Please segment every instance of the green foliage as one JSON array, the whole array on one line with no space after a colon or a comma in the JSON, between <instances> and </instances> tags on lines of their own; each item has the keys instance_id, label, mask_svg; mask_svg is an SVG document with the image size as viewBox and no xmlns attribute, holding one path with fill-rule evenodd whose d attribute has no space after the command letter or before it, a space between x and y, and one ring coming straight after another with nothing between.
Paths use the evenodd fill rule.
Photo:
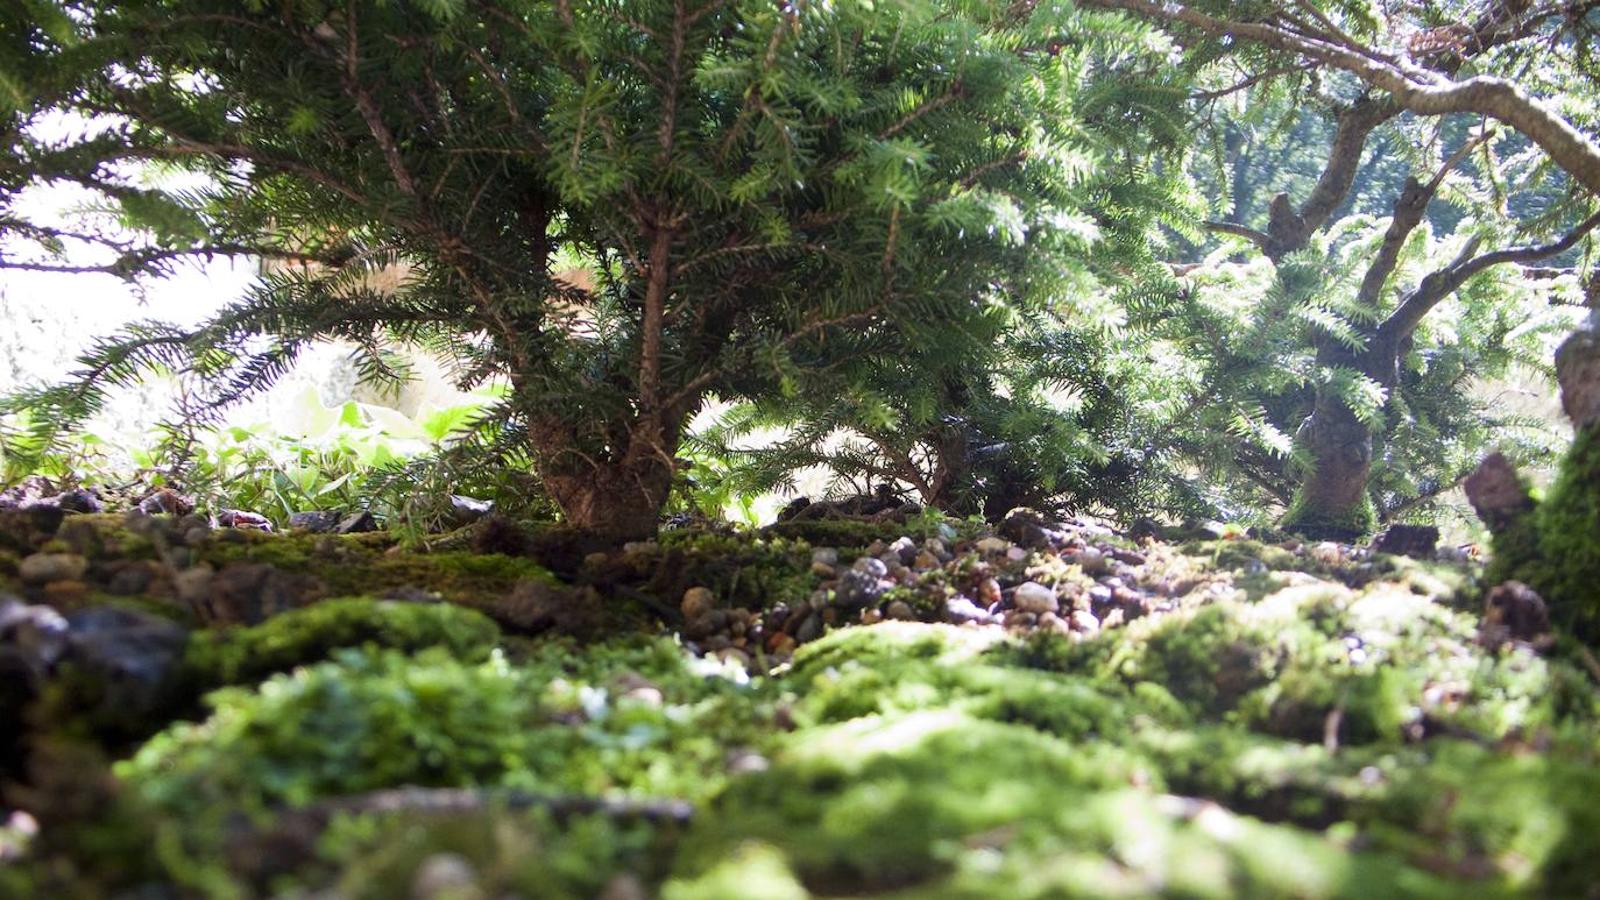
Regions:
<instances>
[{"instance_id":1,"label":"green foliage","mask_svg":"<svg viewBox=\"0 0 1600 900\"><path fill-rule=\"evenodd\" d=\"M351 598L322 601L312 606L279 614L261 625L199 634L192 638L185 661L203 683L217 686L255 683L272 674L328 659L336 649L373 646L414 653L437 645L465 663L483 662L501 637L498 627L479 612L448 604L424 604Z\"/></svg>"},{"instance_id":2,"label":"green foliage","mask_svg":"<svg viewBox=\"0 0 1600 900\"><path fill-rule=\"evenodd\" d=\"M1592 646L1600 643L1600 606L1596 586L1600 584L1600 544L1594 539L1600 526L1600 446L1600 427L1590 426L1579 430L1558 471L1557 476L1534 512L1493 535L1494 559L1487 577L1491 583L1513 579L1529 584L1547 601L1553 625Z\"/></svg>"}]
</instances>

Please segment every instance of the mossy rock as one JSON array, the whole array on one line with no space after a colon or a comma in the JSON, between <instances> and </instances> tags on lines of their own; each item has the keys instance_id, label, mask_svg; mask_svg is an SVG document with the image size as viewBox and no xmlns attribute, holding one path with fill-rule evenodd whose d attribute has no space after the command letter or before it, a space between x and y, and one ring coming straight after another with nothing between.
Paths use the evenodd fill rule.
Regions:
<instances>
[{"instance_id":1,"label":"mossy rock","mask_svg":"<svg viewBox=\"0 0 1600 900\"><path fill-rule=\"evenodd\" d=\"M283 613L257 626L194 634L186 655L186 663L200 683L215 686L256 683L270 675L328 659L336 649L368 646L415 652L437 645L465 663L483 662L500 638L500 629L484 615L472 610L447 604L425 604L355 598L322 601L312 606Z\"/></svg>"}]
</instances>

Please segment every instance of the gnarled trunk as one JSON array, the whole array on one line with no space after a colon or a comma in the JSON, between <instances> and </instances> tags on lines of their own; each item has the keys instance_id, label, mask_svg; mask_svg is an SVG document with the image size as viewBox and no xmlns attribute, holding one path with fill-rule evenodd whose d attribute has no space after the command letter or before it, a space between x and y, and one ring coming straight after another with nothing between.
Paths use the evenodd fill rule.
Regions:
<instances>
[{"instance_id":1,"label":"gnarled trunk","mask_svg":"<svg viewBox=\"0 0 1600 900\"><path fill-rule=\"evenodd\" d=\"M617 428L622 446L599 458L584 451L571 428L536 416L530 422L530 440L534 447L538 474L569 526L590 533L593 537L617 542L650 538L656 534L662 511L672 489L675 472L674 454L678 444L682 417L645 417Z\"/></svg>"},{"instance_id":2,"label":"gnarled trunk","mask_svg":"<svg viewBox=\"0 0 1600 900\"><path fill-rule=\"evenodd\" d=\"M1313 413L1303 423L1298 436L1312 458L1313 467L1299 487L1292 503L1281 524L1283 528L1319 540L1355 540L1371 532L1377 523L1368 487L1372 464L1373 438L1371 429L1338 397L1325 391L1319 394Z\"/></svg>"}]
</instances>

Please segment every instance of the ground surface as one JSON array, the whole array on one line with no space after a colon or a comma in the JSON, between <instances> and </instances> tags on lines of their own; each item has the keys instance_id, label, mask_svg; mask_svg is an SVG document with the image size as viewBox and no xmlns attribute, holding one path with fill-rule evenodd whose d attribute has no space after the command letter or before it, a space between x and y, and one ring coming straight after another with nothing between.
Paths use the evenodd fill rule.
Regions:
<instances>
[{"instance_id":1,"label":"ground surface","mask_svg":"<svg viewBox=\"0 0 1600 900\"><path fill-rule=\"evenodd\" d=\"M1092 525L1017 515L995 530L925 517L795 522L755 536L680 531L606 555L570 540L490 523L405 551L381 535L272 535L212 526L201 517L84 515L18 510L0 513L0 734L19 736L3 750L0 895L555 897L1463 896L1600 896L1600 705L1592 675L1506 595L1485 622L1476 563L1388 556L1342 546L1131 539Z\"/></svg>"}]
</instances>

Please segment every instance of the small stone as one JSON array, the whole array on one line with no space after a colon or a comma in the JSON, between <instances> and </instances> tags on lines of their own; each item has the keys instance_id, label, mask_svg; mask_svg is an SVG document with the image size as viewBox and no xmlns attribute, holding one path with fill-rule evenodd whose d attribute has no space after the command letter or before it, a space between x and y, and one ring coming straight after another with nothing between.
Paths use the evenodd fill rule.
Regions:
<instances>
[{"instance_id":1,"label":"small stone","mask_svg":"<svg viewBox=\"0 0 1600 900\"><path fill-rule=\"evenodd\" d=\"M881 556L888 548L888 544L882 540L878 539L869 544L864 555L875 558Z\"/></svg>"},{"instance_id":2,"label":"small stone","mask_svg":"<svg viewBox=\"0 0 1600 900\"><path fill-rule=\"evenodd\" d=\"M832 567L837 566L839 561L839 551L834 548L828 548L825 547L812 549L812 560L813 564L822 564Z\"/></svg>"},{"instance_id":3,"label":"small stone","mask_svg":"<svg viewBox=\"0 0 1600 900\"><path fill-rule=\"evenodd\" d=\"M1116 560L1131 566L1141 566L1145 564L1147 560L1145 555L1135 551L1119 548L1112 550L1112 555Z\"/></svg>"},{"instance_id":4,"label":"small stone","mask_svg":"<svg viewBox=\"0 0 1600 900\"><path fill-rule=\"evenodd\" d=\"M1411 557L1424 560L1433 558L1440 536L1439 528L1429 525L1392 524L1373 542L1372 549L1378 552Z\"/></svg>"},{"instance_id":5,"label":"small stone","mask_svg":"<svg viewBox=\"0 0 1600 900\"><path fill-rule=\"evenodd\" d=\"M682 612L686 620L697 620L707 616L715 609L716 603L715 597L709 589L701 586L690 587L684 594L680 606Z\"/></svg>"},{"instance_id":6,"label":"small stone","mask_svg":"<svg viewBox=\"0 0 1600 900\"><path fill-rule=\"evenodd\" d=\"M622 873L612 877L606 884L598 896L596 900L648 900L650 894L638 877L630 873Z\"/></svg>"},{"instance_id":7,"label":"small stone","mask_svg":"<svg viewBox=\"0 0 1600 900\"><path fill-rule=\"evenodd\" d=\"M377 530L377 522L370 512L363 510L349 515L342 519L335 528L336 532L340 534L350 534L371 532Z\"/></svg>"},{"instance_id":8,"label":"small stone","mask_svg":"<svg viewBox=\"0 0 1600 900\"><path fill-rule=\"evenodd\" d=\"M291 529L300 530L312 533L326 533L334 531L338 526L342 517L340 513L333 511L303 511L293 513L288 520L288 524Z\"/></svg>"},{"instance_id":9,"label":"small stone","mask_svg":"<svg viewBox=\"0 0 1600 900\"><path fill-rule=\"evenodd\" d=\"M793 637L780 631L770 636L765 644L768 653L777 656L787 656L793 653L797 642Z\"/></svg>"},{"instance_id":10,"label":"small stone","mask_svg":"<svg viewBox=\"0 0 1600 900\"><path fill-rule=\"evenodd\" d=\"M877 624L883 621L885 617L882 611L875 607L870 607L861 611L860 618L860 624L868 626Z\"/></svg>"},{"instance_id":11,"label":"small stone","mask_svg":"<svg viewBox=\"0 0 1600 900\"><path fill-rule=\"evenodd\" d=\"M1110 569L1109 562L1101 551L1092 547L1087 547L1073 555L1073 561L1080 566L1085 574L1095 576L1108 573Z\"/></svg>"},{"instance_id":12,"label":"small stone","mask_svg":"<svg viewBox=\"0 0 1600 900\"><path fill-rule=\"evenodd\" d=\"M1004 553L1011 548L1011 543L1003 538L990 536L979 539L975 544L975 549L980 553L986 555L996 555Z\"/></svg>"},{"instance_id":13,"label":"small stone","mask_svg":"<svg viewBox=\"0 0 1600 900\"><path fill-rule=\"evenodd\" d=\"M217 514L216 520L219 527L224 527L267 532L273 531L272 525L269 519L257 513L241 510L223 510Z\"/></svg>"},{"instance_id":14,"label":"small stone","mask_svg":"<svg viewBox=\"0 0 1600 900\"><path fill-rule=\"evenodd\" d=\"M494 501L453 494L449 497L454 523L459 527L469 525L490 515L494 512L496 505Z\"/></svg>"},{"instance_id":15,"label":"small stone","mask_svg":"<svg viewBox=\"0 0 1600 900\"><path fill-rule=\"evenodd\" d=\"M1000 602L1002 598L1002 592L999 583L993 578L984 578L977 583L978 600L983 604L990 607Z\"/></svg>"},{"instance_id":16,"label":"small stone","mask_svg":"<svg viewBox=\"0 0 1600 900\"><path fill-rule=\"evenodd\" d=\"M856 572L865 574L875 578L885 578L888 574L888 566L882 560L870 557L864 557L857 560L851 568Z\"/></svg>"},{"instance_id":17,"label":"small stone","mask_svg":"<svg viewBox=\"0 0 1600 900\"><path fill-rule=\"evenodd\" d=\"M469 897L476 898L482 896L477 873L469 861L460 855L452 853L437 853L424 860L418 868L413 879L411 893L414 900L462 900Z\"/></svg>"},{"instance_id":18,"label":"small stone","mask_svg":"<svg viewBox=\"0 0 1600 900\"><path fill-rule=\"evenodd\" d=\"M149 564L142 561L125 561L116 564L107 581L107 592L119 596L133 596L145 593L157 576Z\"/></svg>"},{"instance_id":19,"label":"small stone","mask_svg":"<svg viewBox=\"0 0 1600 900\"><path fill-rule=\"evenodd\" d=\"M1553 643L1550 621L1546 604L1542 597L1526 584L1516 581L1507 581L1491 589L1485 599L1485 610L1478 639L1481 645L1494 649L1509 641L1525 642L1541 649Z\"/></svg>"},{"instance_id":20,"label":"small stone","mask_svg":"<svg viewBox=\"0 0 1600 900\"><path fill-rule=\"evenodd\" d=\"M1069 633L1071 629L1068 622L1056 614L1047 612L1039 615L1037 625L1040 629L1061 634Z\"/></svg>"},{"instance_id":21,"label":"small stone","mask_svg":"<svg viewBox=\"0 0 1600 900\"><path fill-rule=\"evenodd\" d=\"M1101 627L1100 620L1090 612L1086 610L1074 610L1070 615L1070 623L1073 630L1088 635L1097 634Z\"/></svg>"},{"instance_id":22,"label":"small stone","mask_svg":"<svg viewBox=\"0 0 1600 900\"><path fill-rule=\"evenodd\" d=\"M1525 483L1510 460L1501 453L1495 452L1486 457L1472 474L1465 479L1463 487L1470 503L1478 515L1492 531L1502 531L1533 510L1534 502Z\"/></svg>"},{"instance_id":23,"label":"small stone","mask_svg":"<svg viewBox=\"0 0 1600 900\"><path fill-rule=\"evenodd\" d=\"M1055 590L1045 585L1030 581L1018 586L1012 599L1017 610L1034 613L1057 612L1060 607L1058 598Z\"/></svg>"},{"instance_id":24,"label":"small stone","mask_svg":"<svg viewBox=\"0 0 1600 900\"><path fill-rule=\"evenodd\" d=\"M916 557L917 549L915 541L908 536L902 536L889 545L888 552L897 556L902 563L909 563Z\"/></svg>"},{"instance_id":25,"label":"small stone","mask_svg":"<svg viewBox=\"0 0 1600 900\"><path fill-rule=\"evenodd\" d=\"M1038 622L1038 614L1033 612L1020 610L1013 610L1004 617L1006 626L1012 628L1031 628L1036 626Z\"/></svg>"},{"instance_id":26,"label":"small stone","mask_svg":"<svg viewBox=\"0 0 1600 900\"><path fill-rule=\"evenodd\" d=\"M794 637L797 643L804 643L812 641L821 636L824 624L821 615L813 612L804 621L794 633Z\"/></svg>"},{"instance_id":27,"label":"small stone","mask_svg":"<svg viewBox=\"0 0 1600 900\"><path fill-rule=\"evenodd\" d=\"M984 609L965 596L957 595L946 600L946 611L950 621L959 624L970 622L983 623L990 621L990 616Z\"/></svg>"},{"instance_id":28,"label":"small stone","mask_svg":"<svg viewBox=\"0 0 1600 900\"><path fill-rule=\"evenodd\" d=\"M1028 558L1028 551L1020 547L1013 546L1005 551L1006 558L1009 562L1018 563L1022 562Z\"/></svg>"},{"instance_id":29,"label":"small stone","mask_svg":"<svg viewBox=\"0 0 1600 900\"><path fill-rule=\"evenodd\" d=\"M82 555L70 553L37 553L24 558L18 566L18 577L26 584L41 584L54 581L82 580L88 568L88 562Z\"/></svg>"},{"instance_id":30,"label":"small stone","mask_svg":"<svg viewBox=\"0 0 1600 900\"><path fill-rule=\"evenodd\" d=\"M170 489L161 489L144 498L138 505L138 510L148 515L186 515L194 511L195 505L192 500Z\"/></svg>"},{"instance_id":31,"label":"small stone","mask_svg":"<svg viewBox=\"0 0 1600 900\"><path fill-rule=\"evenodd\" d=\"M897 600L890 603L884 611L886 617L893 620L906 621L910 621L915 619L915 615L910 605L901 600Z\"/></svg>"},{"instance_id":32,"label":"small stone","mask_svg":"<svg viewBox=\"0 0 1600 900\"><path fill-rule=\"evenodd\" d=\"M834 599L838 605L847 609L853 609L875 604L886 589L886 583L881 578L857 569L853 569L844 573L839 580Z\"/></svg>"},{"instance_id":33,"label":"small stone","mask_svg":"<svg viewBox=\"0 0 1600 900\"><path fill-rule=\"evenodd\" d=\"M833 577L836 573L835 566L823 562L813 561L810 568L812 574L825 578Z\"/></svg>"},{"instance_id":34,"label":"small stone","mask_svg":"<svg viewBox=\"0 0 1600 900\"><path fill-rule=\"evenodd\" d=\"M932 552L925 550L918 553L914 558L912 562L912 566L915 570L922 571L928 571L939 567L940 561Z\"/></svg>"}]
</instances>

